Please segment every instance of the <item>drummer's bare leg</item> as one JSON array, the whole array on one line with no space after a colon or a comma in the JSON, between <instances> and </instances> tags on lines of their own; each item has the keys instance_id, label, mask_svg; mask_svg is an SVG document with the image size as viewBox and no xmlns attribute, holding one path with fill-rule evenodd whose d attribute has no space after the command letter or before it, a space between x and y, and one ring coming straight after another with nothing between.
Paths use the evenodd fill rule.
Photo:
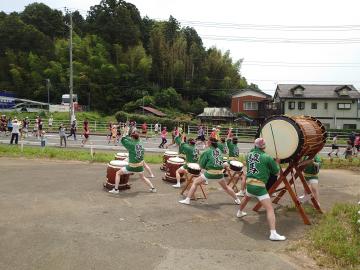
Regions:
<instances>
[{"instance_id":1,"label":"drummer's bare leg","mask_svg":"<svg viewBox=\"0 0 360 270\"><path fill-rule=\"evenodd\" d=\"M267 199L260 200L261 205L263 206L266 211L267 219L270 229L270 240L279 241L285 240L286 238L286 237L279 235L276 231L276 227L275 229L276 223L275 215L271 200L270 198L265 198Z\"/></svg>"},{"instance_id":2,"label":"drummer's bare leg","mask_svg":"<svg viewBox=\"0 0 360 270\"><path fill-rule=\"evenodd\" d=\"M179 174L184 174L186 171L180 167L176 172L176 176L177 184L173 185L171 185L175 188L180 188L181 186L180 181L181 183L181 175Z\"/></svg>"},{"instance_id":3,"label":"drummer's bare leg","mask_svg":"<svg viewBox=\"0 0 360 270\"><path fill-rule=\"evenodd\" d=\"M146 184L150 187L150 191L152 192L156 192L156 190L153 185L151 181L147 178L145 176L143 172L140 172L139 175L141 180L145 182L145 184Z\"/></svg>"},{"instance_id":4,"label":"drummer's bare leg","mask_svg":"<svg viewBox=\"0 0 360 270\"><path fill-rule=\"evenodd\" d=\"M108 192L115 194L119 193L119 190L118 189L120 181L121 175L125 174L125 170L127 169L123 168L119 170L118 170L115 175L115 185L113 189Z\"/></svg>"},{"instance_id":5,"label":"drummer's bare leg","mask_svg":"<svg viewBox=\"0 0 360 270\"><path fill-rule=\"evenodd\" d=\"M241 176L239 176L241 179L240 187L240 191L237 193L235 194L238 196L245 196L246 182L246 177L244 173L242 173Z\"/></svg>"},{"instance_id":6,"label":"drummer's bare leg","mask_svg":"<svg viewBox=\"0 0 360 270\"><path fill-rule=\"evenodd\" d=\"M153 178L155 177L149 165L144 161L143 164L144 168L146 171L150 176L148 177Z\"/></svg>"},{"instance_id":7,"label":"drummer's bare leg","mask_svg":"<svg viewBox=\"0 0 360 270\"><path fill-rule=\"evenodd\" d=\"M204 176L200 176L196 178L195 178L191 187L188 193L186 198L184 200L180 200L179 203L186 204L190 205L190 201L193 196L195 193L198 185L205 183L205 180L207 180L202 177Z\"/></svg>"},{"instance_id":8,"label":"drummer's bare leg","mask_svg":"<svg viewBox=\"0 0 360 270\"><path fill-rule=\"evenodd\" d=\"M234 200L236 204L240 204L240 199L238 198L237 197L233 189L229 187L226 183L225 179L223 179L218 182L219 184L227 194L229 194Z\"/></svg>"}]
</instances>

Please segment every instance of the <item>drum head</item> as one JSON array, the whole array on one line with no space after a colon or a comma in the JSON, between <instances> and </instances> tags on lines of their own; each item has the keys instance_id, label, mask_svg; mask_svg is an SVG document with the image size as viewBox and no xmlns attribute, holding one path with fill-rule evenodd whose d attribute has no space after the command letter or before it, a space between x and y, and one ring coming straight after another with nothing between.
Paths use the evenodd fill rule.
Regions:
<instances>
[{"instance_id":1,"label":"drum head","mask_svg":"<svg viewBox=\"0 0 360 270\"><path fill-rule=\"evenodd\" d=\"M188 163L187 166L192 169L197 170L201 170L200 166L198 165L200 164L194 163Z\"/></svg>"},{"instance_id":2,"label":"drum head","mask_svg":"<svg viewBox=\"0 0 360 270\"><path fill-rule=\"evenodd\" d=\"M243 167L243 163L238 161L230 161L230 165L241 168Z\"/></svg>"},{"instance_id":3,"label":"drum head","mask_svg":"<svg viewBox=\"0 0 360 270\"><path fill-rule=\"evenodd\" d=\"M171 157L173 158L169 158L168 161L168 162L175 163L184 163L184 159L177 157Z\"/></svg>"},{"instance_id":4,"label":"drum head","mask_svg":"<svg viewBox=\"0 0 360 270\"><path fill-rule=\"evenodd\" d=\"M124 167L128 165L128 162L120 160L112 160L111 162L110 160L110 165L118 167Z\"/></svg>"},{"instance_id":5,"label":"drum head","mask_svg":"<svg viewBox=\"0 0 360 270\"><path fill-rule=\"evenodd\" d=\"M178 155L178 152L171 151L167 151L163 154L170 156L174 156Z\"/></svg>"},{"instance_id":6,"label":"drum head","mask_svg":"<svg viewBox=\"0 0 360 270\"><path fill-rule=\"evenodd\" d=\"M279 116L275 117L268 118L258 132L258 136L264 138L266 143L266 148L263 150L272 157L281 159L283 162L287 162L289 160L298 152L301 146L301 137L302 131L297 125L295 121L285 116Z\"/></svg>"},{"instance_id":7,"label":"drum head","mask_svg":"<svg viewBox=\"0 0 360 270\"><path fill-rule=\"evenodd\" d=\"M130 155L128 153L120 152L115 155L117 156L123 157L127 157Z\"/></svg>"}]
</instances>

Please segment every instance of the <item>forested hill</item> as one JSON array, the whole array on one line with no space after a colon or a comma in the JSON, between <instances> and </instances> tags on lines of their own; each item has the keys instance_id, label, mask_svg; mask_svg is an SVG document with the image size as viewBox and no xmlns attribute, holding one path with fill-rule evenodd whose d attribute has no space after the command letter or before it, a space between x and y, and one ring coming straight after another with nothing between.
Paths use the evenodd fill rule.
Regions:
<instances>
[{"instance_id":1,"label":"forested hill","mask_svg":"<svg viewBox=\"0 0 360 270\"><path fill-rule=\"evenodd\" d=\"M78 94L80 104L86 105L90 102L91 109L109 113L122 109L129 110L141 104L143 95L145 104L165 108L170 108L185 112L200 113L204 106L230 106L229 97L234 89L247 88L247 81L239 75L240 61L232 61L229 52L222 52L215 47L205 48L196 30L190 27L182 27L176 19L170 16L169 21L157 21L146 17L142 18L136 6L121 0L102 0L99 4L91 7L85 19L78 11L73 12L74 34L73 42L74 76L74 93ZM51 8L43 4L34 3L25 7L23 12L7 14L0 11L0 90L14 91L18 97L29 98L41 101L47 101L46 78L51 80L50 94L51 103L59 104L63 93L69 93L69 28L65 23L69 23L69 14Z\"/></svg>"}]
</instances>

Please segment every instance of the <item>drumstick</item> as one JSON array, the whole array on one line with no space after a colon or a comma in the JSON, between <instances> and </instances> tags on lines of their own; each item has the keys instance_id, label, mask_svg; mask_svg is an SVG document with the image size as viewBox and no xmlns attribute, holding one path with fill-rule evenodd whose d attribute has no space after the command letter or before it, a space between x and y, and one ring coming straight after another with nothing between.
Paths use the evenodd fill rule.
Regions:
<instances>
[{"instance_id":1,"label":"drumstick","mask_svg":"<svg viewBox=\"0 0 360 270\"><path fill-rule=\"evenodd\" d=\"M277 148L276 145L275 138L273 132L272 126L270 122L270 126L273 139L275 150L276 154L276 158L278 158Z\"/></svg>"}]
</instances>

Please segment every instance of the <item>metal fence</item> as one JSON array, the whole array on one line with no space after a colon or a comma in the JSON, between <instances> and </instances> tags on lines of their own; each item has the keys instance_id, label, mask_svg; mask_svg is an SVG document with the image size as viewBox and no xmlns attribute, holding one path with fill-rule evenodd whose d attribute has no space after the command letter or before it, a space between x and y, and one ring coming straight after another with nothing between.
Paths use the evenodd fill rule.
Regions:
<instances>
[{"instance_id":1,"label":"metal fence","mask_svg":"<svg viewBox=\"0 0 360 270\"><path fill-rule=\"evenodd\" d=\"M255 137L257 132L258 127L253 127L233 126L232 131L235 136L241 138L246 138L251 139ZM89 126L91 134L105 135L109 133L108 122L89 120ZM65 125L69 130L70 126L67 121L53 120L53 124L50 128L48 124L48 119L43 119L43 127L46 131L51 132L57 132L59 127L61 123ZM328 131L328 140L331 140L336 133L339 140L347 141L351 132L338 131ZM187 134L192 135L196 135L198 131L198 126L186 125L183 127ZM203 125L205 132L206 136L209 136L215 126L216 125ZM147 124L147 130L150 135L154 134L155 128L155 124ZM225 128L220 128L220 134L224 137L227 133L228 127L223 127ZM30 119L30 123L29 132L34 128L35 119ZM82 122L77 122L77 132L82 132ZM141 124L137 124L137 129L141 132ZM125 123L115 123L120 125L123 129ZM161 130L161 125L159 125L159 130ZM171 133L171 130L168 130L169 134Z\"/></svg>"}]
</instances>

